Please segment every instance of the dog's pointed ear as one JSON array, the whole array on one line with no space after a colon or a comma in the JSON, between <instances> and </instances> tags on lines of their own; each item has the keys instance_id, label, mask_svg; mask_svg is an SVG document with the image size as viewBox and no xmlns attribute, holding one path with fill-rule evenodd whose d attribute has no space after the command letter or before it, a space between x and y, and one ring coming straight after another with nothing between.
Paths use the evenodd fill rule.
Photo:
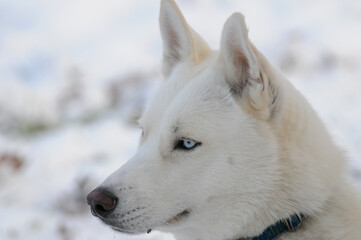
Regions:
<instances>
[{"instance_id":1,"label":"dog's pointed ear","mask_svg":"<svg viewBox=\"0 0 361 240\"><path fill-rule=\"evenodd\" d=\"M225 64L226 72L228 76L226 76L233 92L238 93L242 91L249 82L250 78L256 80L260 77L260 65L248 37L248 30L245 23L244 16L240 13L233 13L228 19L225 24L223 29L221 42L220 55Z\"/></svg>"},{"instance_id":2,"label":"dog's pointed ear","mask_svg":"<svg viewBox=\"0 0 361 240\"><path fill-rule=\"evenodd\" d=\"M273 82L268 77L262 68L264 58L251 43L248 37L248 32L243 15L239 13L234 13L229 17L224 26L222 35L219 60L223 66L224 74L233 94L247 101L242 101L242 104L246 102L246 107L254 112L254 110L265 119L267 119L272 116L277 108L277 90Z\"/></svg>"},{"instance_id":3,"label":"dog's pointed ear","mask_svg":"<svg viewBox=\"0 0 361 240\"><path fill-rule=\"evenodd\" d=\"M174 0L162 0L161 5L159 21L161 34L163 41L163 75L168 76L171 72L176 64L188 58L190 58L196 65L207 56L210 51L209 47L201 37L189 26Z\"/></svg>"}]
</instances>

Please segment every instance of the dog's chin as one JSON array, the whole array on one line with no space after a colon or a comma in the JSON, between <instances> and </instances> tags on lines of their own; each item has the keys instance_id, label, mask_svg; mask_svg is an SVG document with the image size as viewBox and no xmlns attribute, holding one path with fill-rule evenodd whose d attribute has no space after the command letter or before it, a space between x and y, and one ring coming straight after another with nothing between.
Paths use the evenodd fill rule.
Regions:
<instances>
[{"instance_id":1,"label":"dog's chin","mask_svg":"<svg viewBox=\"0 0 361 240\"><path fill-rule=\"evenodd\" d=\"M117 221L118 220L112 221L110 221L106 219L102 219L101 217L101 221L112 229L117 232L123 233L131 235L142 234L150 230L146 227L144 226L143 228L139 223L136 225L124 226L121 222L121 220Z\"/></svg>"},{"instance_id":2,"label":"dog's chin","mask_svg":"<svg viewBox=\"0 0 361 240\"><path fill-rule=\"evenodd\" d=\"M103 220L104 223L112 229L117 232L123 233L131 235L143 234L147 232L150 232L151 229L137 225L137 226L130 227L126 226L122 226L122 224L115 221L113 222L105 221Z\"/></svg>"},{"instance_id":3,"label":"dog's chin","mask_svg":"<svg viewBox=\"0 0 361 240\"><path fill-rule=\"evenodd\" d=\"M122 233L131 234L129 235L134 235L144 233L142 232L138 232L127 229L120 228L115 226L111 226L111 228L115 231Z\"/></svg>"},{"instance_id":4,"label":"dog's chin","mask_svg":"<svg viewBox=\"0 0 361 240\"><path fill-rule=\"evenodd\" d=\"M172 227L183 222L187 219L190 214L190 211L191 210L187 209L177 214L173 217L168 220L164 221L163 223L157 224L147 225L147 227L143 227L138 225L136 227L132 228L128 228L121 226L117 222L113 222L107 221L104 219L102 219L104 223L111 227L114 231L115 231L132 235L147 233L151 233L152 229L163 228Z\"/></svg>"}]
</instances>

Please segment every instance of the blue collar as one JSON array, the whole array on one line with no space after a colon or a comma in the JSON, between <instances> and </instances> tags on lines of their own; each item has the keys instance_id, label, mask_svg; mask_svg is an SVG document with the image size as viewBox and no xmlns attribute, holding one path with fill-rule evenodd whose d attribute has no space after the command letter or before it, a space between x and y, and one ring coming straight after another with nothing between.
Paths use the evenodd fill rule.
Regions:
<instances>
[{"instance_id":1,"label":"blue collar","mask_svg":"<svg viewBox=\"0 0 361 240\"><path fill-rule=\"evenodd\" d=\"M274 224L270 226L263 231L263 233L258 236L249 239L254 240L272 240L279 236L280 235L285 232L291 232L295 231L301 226L303 221L305 217L305 215L301 213L302 214L295 214L291 216L287 219L280 220Z\"/></svg>"}]
</instances>

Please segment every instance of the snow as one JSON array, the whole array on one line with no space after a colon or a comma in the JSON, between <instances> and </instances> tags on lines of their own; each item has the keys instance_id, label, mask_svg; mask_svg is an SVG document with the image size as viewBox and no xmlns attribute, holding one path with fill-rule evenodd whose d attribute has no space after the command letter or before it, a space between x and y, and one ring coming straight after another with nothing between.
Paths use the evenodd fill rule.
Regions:
<instances>
[{"instance_id":1,"label":"snow","mask_svg":"<svg viewBox=\"0 0 361 240\"><path fill-rule=\"evenodd\" d=\"M102 224L91 215L85 201L86 194L110 173L122 165L136 150L140 131L135 127L134 120L161 79L160 73L161 43L158 26L159 1L108 0L46 1L2 0L0 4L0 239L122 239L141 240L160 239L169 240L174 239L169 235L157 232L146 235L132 236L116 233ZM357 178L361 179L361 2L357 0L321 0L317 1L255 0L236 1L224 0L177 0L188 22L210 43L211 48L218 48L221 30L226 18L235 11L241 11L246 17L252 41L269 59L308 99L322 118L335 140L345 151L350 160L350 173Z\"/></svg>"}]
</instances>

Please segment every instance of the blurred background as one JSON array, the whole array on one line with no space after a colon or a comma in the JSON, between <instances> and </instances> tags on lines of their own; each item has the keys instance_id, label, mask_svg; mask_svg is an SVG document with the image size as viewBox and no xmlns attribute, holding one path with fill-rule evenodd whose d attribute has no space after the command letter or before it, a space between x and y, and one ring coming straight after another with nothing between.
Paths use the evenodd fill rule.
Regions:
<instances>
[{"instance_id":1,"label":"blurred background","mask_svg":"<svg viewBox=\"0 0 361 240\"><path fill-rule=\"evenodd\" d=\"M157 232L146 235L132 237L113 232L91 215L85 201L86 194L109 174L124 163L135 152L140 134L135 122L148 98L161 81L160 66L162 51L158 23L159 0L136 1L132 0L66 0L58 1L36 0L0 0L0 239L57 239L61 240L84 239L122 239L143 240L157 239L172 240L171 236ZM212 48L218 48L222 26L229 15L238 10L245 15L251 40L265 55L307 98L318 112L338 144L342 146L350 160L349 167L350 175L361 182L361 0L305 0L301 1L269 0L177 0L179 5L188 21L209 43Z\"/></svg>"}]
</instances>

